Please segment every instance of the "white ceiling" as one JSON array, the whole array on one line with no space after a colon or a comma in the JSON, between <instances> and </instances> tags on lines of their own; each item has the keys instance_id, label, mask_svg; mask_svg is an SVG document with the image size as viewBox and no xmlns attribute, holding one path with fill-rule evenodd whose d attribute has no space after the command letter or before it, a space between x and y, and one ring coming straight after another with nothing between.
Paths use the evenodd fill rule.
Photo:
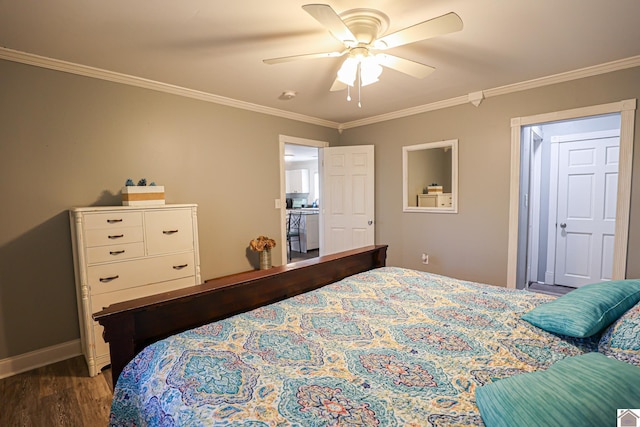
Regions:
<instances>
[{"instance_id":1,"label":"white ceiling","mask_svg":"<svg viewBox=\"0 0 640 427\"><path fill-rule=\"evenodd\" d=\"M327 3L339 14L350 9L367 7L380 10L390 17L389 33L452 11L457 13L465 23L462 31L391 49L389 53L433 66L437 70L421 81L386 68L378 83L362 88L362 108L346 100L346 91L329 92L342 58L325 58L271 65L263 64L263 59L283 56L341 50L341 44L300 6L310 1L220 0L56 0L0 0L0 47L147 79L249 103L339 123L344 123L467 95L471 93L575 70L640 55L640 0L333 0ZM285 90L297 91L297 96L289 101L278 99Z\"/></svg>"},{"instance_id":2,"label":"white ceiling","mask_svg":"<svg viewBox=\"0 0 640 427\"><path fill-rule=\"evenodd\" d=\"M285 144L285 162L289 163L298 162L312 161L313 160L318 161L318 147L305 146L293 144Z\"/></svg>"}]
</instances>

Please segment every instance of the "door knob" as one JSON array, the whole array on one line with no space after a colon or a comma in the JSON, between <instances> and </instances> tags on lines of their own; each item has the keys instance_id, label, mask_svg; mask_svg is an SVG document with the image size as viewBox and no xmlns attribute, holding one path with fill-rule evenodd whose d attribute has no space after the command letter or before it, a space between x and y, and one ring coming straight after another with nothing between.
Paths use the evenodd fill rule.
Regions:
<instances>
[{"instance_id":1,"label":"door knob","mask_svg":"<svg viewBox=\"0 0 640 427\"><path fill-rule=\"evenodd\" d=\"M372 219L371 221L370 219L368 222L368 225L372 225L373 223Z\"/></svg>"},{"instance_id":2,"label":"door knob","mask_svg":"<svg viewBox=\"0 0 640 427\"><path fill-rule=\"evenodd\" d=\"M560 227L564 229L564 227L565 229L567 225L566 223L562 223L561 222Z\"/></svg>"}]
</instances>

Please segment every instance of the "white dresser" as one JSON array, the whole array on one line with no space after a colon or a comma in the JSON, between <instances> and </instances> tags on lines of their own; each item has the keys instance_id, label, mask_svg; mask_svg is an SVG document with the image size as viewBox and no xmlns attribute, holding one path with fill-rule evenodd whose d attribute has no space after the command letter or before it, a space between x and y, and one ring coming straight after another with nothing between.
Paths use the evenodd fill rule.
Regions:
<instances>
[{"instance_id":1,"label":"white dresser","mask_svg":"<svg viewBox=\"0 0 640 427\"><path fill-rule=\"evenodd\" d=\"M92 314L114 303L201 284L198 245L197 204L134 207L127 206L74 208L69 211L73 246L74 266L82 348L91 376L97 375L110 361L108 344L102 338L102 326L92 320Z\"/></svg>"},{"instance_id":2,"label":"white dresser","mask_svg":"<svg viewBox=\"0 0 640 427\"><path fill-rule=\"evenodd\" d=\"M417 207L452 207L452 193L434 193L430 194L417 194Z\"/></svg>"}]
</instances>

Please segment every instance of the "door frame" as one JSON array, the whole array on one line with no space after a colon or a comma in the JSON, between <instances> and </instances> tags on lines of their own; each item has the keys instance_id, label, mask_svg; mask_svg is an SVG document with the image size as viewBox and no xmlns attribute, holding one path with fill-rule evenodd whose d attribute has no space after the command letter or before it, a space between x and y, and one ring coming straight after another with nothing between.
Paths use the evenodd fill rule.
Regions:
<instances>
[{"instance_id":1,"label":"door frame","mask_svg":"<svg viewBox=\"0 0 640 427\"><path fill-rule=\"evenodd\" d=\"M280 233L282 265L288 264L286 237L286 174L285 176L286 167L284 158L285 152L285 145L290 144L313 147L321 149L329 146L329 143L325 141L315 140L291 136L281 134L279 137L279 157L280 179L280 195L279 202L276 200L276 207L280 206ZM319 164L318 172L320 181L322 182L322 169ZM319 215L320 222L322 222L322 213L320 210Z\"/></svg>"},{"instance_id":2,"label":"door frame","mask_svg":"<svg viewBox=\"0 0 640 427\"><path fill-rule=\"evenodd\" d=\"M517 288L518 264L526 261L526 249L519 254L518 239L519 233L520 181L521 171L520 164L522 127L545 123L615 113L620 113L621 117L620 132L620 157L618 181L616 215L616 225L614 245L613 280L625 279L626 272L628 237L630 212L632 168L636 99L630 99L612 103L523 117L511 118L511 164L509 225L507 271L507 288Z\"/></svg>"},{"instance_id":3,"label":"door frame","mask_svg":"<svg viewBox=\"0 0 640 427\"><path fill-rule=\"evenodd\" d=\"M530 219L527 231L527 248L528 252L527 257L526 282L531 283L532 271L538 271L539 261L539 239L530 238L539 234L540 226L540 202L541 161L541 152L543 139L541 129L537 126L529 127L530 133L528 136L530 155L529 167L530 169L529 184L532 189L528 198L528 214Z\"/></svg>"}]
</instances>

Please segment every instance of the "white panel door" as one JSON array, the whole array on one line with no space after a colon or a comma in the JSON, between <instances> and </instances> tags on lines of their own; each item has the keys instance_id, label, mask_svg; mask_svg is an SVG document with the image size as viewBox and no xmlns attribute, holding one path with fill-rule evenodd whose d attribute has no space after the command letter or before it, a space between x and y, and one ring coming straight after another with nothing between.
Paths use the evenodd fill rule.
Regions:
<instances>
[{"instance_id":1,"label":"white panel door","mask_svg":"<svg viewBox=\"0 0 640 427\"><path fill-rule=\"evenodd\" d=\"M320 255L334 253L374 244L374 146L349 146L347 147L327 147L321 150L321 157L323 174L321 190L322 197L321 236Z\"/></svg>"},{"instance_id":2,"label":"white panel door","mask_svg":"<svg viewBox=\"0 0 640 427\"><path fill-rule=\"evenodd\" d=\"M615 229L619 151L619 137L609 137L560 144L559 153L556 240L556 255L555 284L577 287L590 283L611 280L613 261L613 245Z\"/></svg>"}]
</instances>

